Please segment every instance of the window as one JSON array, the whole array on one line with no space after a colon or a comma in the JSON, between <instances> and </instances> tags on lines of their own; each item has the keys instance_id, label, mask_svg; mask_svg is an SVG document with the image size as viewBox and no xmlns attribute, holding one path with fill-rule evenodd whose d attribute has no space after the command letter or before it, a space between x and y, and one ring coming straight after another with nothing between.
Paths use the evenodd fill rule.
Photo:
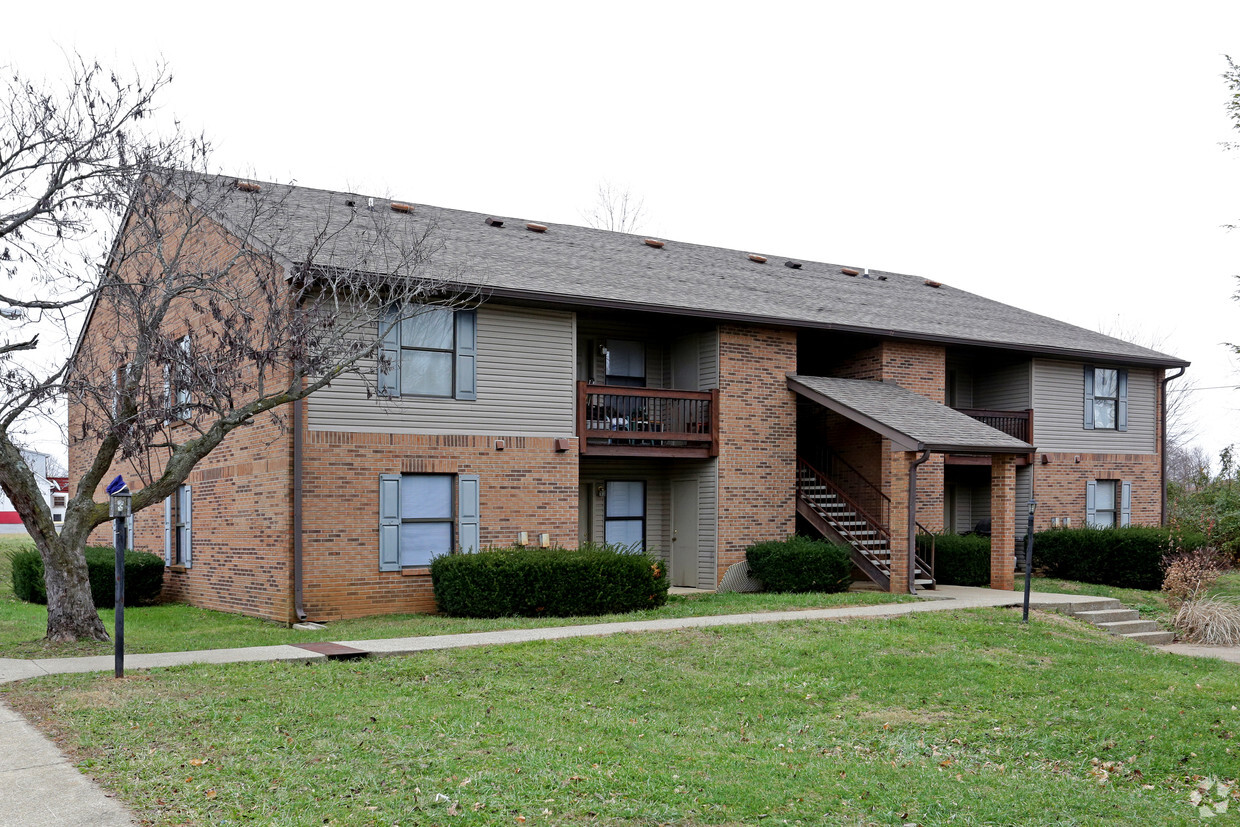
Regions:
<instances>
[{"instance_id":1,"label":"window","mask_svg":"<svg viewBox=\"0 0 1240 827\"><path fill-rule=\"evenodd\" d=\"M173 364L164 366L164 391L165 403L169 411L170 420L186 421L191 417L193 398L191 389L193 380L191 340L190 334L186 334L178 342L178 357Z\"/></svg>"},{"instance_id":2,"label":"window","mask_svg":"<svg viewBox=\"0 0 1240 827\"><path fill-rule=\"evenodd\" d=\"M1087 483L1086 502L1086 524L1098 527L1121 527L1130 525L1131 500L1131 483L1117 480L1095 480Z\"/></svg>"},{"instance_id":3,"label":"window","mask_svg":"<svg viewBox=\"0 0 1240 827\"><path fill-rule=\"evenodd\" d=\"M474 475L422 474L386 474L380 476L380 571L397 571L403 568L429 566L433 558L459 549L466 552L479 550L479 477Z\"/></svg>"},{"instance_id":4,"label":"window","mask_svg":"<svg viewBox=\"0 0 1240 827\"><path fill-rule=\"evenodd\" d=\"M639 387L646 387L645 349L643 342L609 339L606 343L606 353L605 380L606 384Z\"/></svg>"},{"instance_id":5,"label":"window","mask_svg":"<svg viewBox=\"0 0 1240 827\"><path fill-rule=\"evenodd\" d=\"M379 393L383 396L426 396L476 400L476 311L430 306L418 306L401 312L397 307L388 308L380 324L381 354L379 377Z\"/></svg>"},{"instance_id":6,"label":"window","mask_svg":"<svg viewBox=\"0 0 1240 827\"><path fill-rule=\"evenodd\" d=\"M604 537L605 543L635 548L640 551L645 551L644 541L646 514L645 503L646 485L645 481L608 481L605 484Z\"/></svg>"},{"instance_id":7,"label":"window","mask_svg":"<svg viewBox=\"0 0 1240 827\"><path fill-rule=\"evenodd\" d=\"M188 568L192 565L192 487L188 485L177 486L175 494L165 500L165 565L179 565Z\"/></svg>"},{"instance_id":8,"label":"window","mask_svg":"<svg viewBox=\"0 0 1240 827\"><path fill-rule=\"evenodd\" d=\"M1084 428L1094 430L1108 430L1127 431L1127 397L1128 371L1121 369L1084 366Z\"/></svg>"}]
</instances>

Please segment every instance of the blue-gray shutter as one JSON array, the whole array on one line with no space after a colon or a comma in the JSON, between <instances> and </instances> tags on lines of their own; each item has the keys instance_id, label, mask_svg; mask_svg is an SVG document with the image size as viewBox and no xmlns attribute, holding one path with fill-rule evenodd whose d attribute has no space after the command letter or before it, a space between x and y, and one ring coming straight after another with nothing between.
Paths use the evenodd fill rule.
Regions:
<instances>
[{"instance_id":1,"label":"blue-gray shutter","mask_svg":"<svg viewBox=\"0 0 1240 827\"><path fill-rule=\"evenodd\" d=\"M399 374L400 364L400 315L396 307L389 307L384 310L379 322L380 338L378 385L378 395L383 396L400 396Z\"/></svg>"},{"instance_id":2,"label":"blue-gray shutter","mask_svg":"<svg viewBox=\"0 0 1240 827\"><path fill-rule=\"evenodd\" d=\"M187 568L192 567L192 489L190 485L181 486L183 493L183 508L182 519L185 525L185 538L182 563Z\"/></svg>"},{"instance_id":3,"label":"blue-gray shutter","mask_svg":"<svg viewBox=\"0 0 1240 827\"><path fill-rule=\"evenodd\" d=\"M1121 518L1119 524L1121 526L1129 526L1131 517L1131 482L1122 482Z\"/></svg>"},{"instance_id":4,"label":"blue-gray shutter","mask_svg":"<svg viewBox=\"0 0 1240 827\"><path fill-rule=\"evenodd\" d=\"M382 474L380 478L379 507L379 571L400 571L399 550L400 500L399 490L400 474Z\"/></svg>"},{"instance_id":5,"label":"blue-gray shutter","mask_svg":"<svg viewBox=\"0 0 1240 827\"><path fill-rule=\"evenodd\" d=\"M477 310L457 310L455 314L456 342L455 377L455 399L472 401L477 399L476 379L477 343Z\"/></svg>"},{"instance_id":6,"label":"blue-gray shutter","mask_svg":"<svg viewBox=\"0 0 1240 827\"><path fill-rule=\"evenodd\" d=\"M164 506L164 559L167 566L172 565L172 533L174 529L172 521L172 498L170 497L165 499Z\"/></svg>"},{"instance_id":7,"label":"blue-gray shutter","mask_svg":"<svg viewBox=\"0 0 1240 827\"><path fill-rule=\"evenodd\" d=\"M1096 481L1087 481L1086 504L1086 525L1090 525L1094 523L1096 519L1096 507L1095 503L1096 493Z\"/></svg>"},{"instance_id":8,"label":"blue-gray shutter","mask_svg":"<svg viewBox=\"0 0 1240 827\"><path fill-rule=\"evenodd\" d=\"M458 546L462 552L468 553L481 551L480 534L480 483L478 475L459 475L458 480Z\"/></svg>"},{"instance_id":9,"label":"blue-gray shutter","mask_svg":"<svg viewBox=\"0 0 1240 827\"><path fill-rule=\"evenodd\" d=\"M1093 409L1094 405L1094 367L1087 365L1084 368L1084 414L1083 429L1094 429Z\"/></svg>"},{"instance_id":10,"label":"blue-gray shutter","mask_svg":"<svg viewBox=\"0 0 1240 827\"><path fill-rule=\"evenodd\" d=\"M1122 369L1117 371L1117 430L1122 431L1127 431L1128 404L1127 400L1128 378L1128 371Z\"/></svg>"}]
</instances>

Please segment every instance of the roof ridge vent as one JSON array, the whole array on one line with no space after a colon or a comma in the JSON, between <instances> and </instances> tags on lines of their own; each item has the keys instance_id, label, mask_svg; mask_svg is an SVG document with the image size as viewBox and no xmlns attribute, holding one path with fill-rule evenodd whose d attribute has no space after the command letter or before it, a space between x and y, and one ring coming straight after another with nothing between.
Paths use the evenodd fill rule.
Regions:
<instances>
[{"instance_id":1,"label":"roof ridge vent","mask_svg":"<svg viewBox=\"0 0 1240 827\"><path fill-rule=\"evenodd\" d=\"M853 268L841 268L841 272L845 275L855 277L860 275L860 271Z\"/></svg>"},{"instance_id":2,"label":"roof ridge vent","mask_svg":"<svg viewBox=\"0 0 1240 827\"><path fill-rule=\"evenodd\" d=\"M534 223L527 223L526 226L527 229L533 232L540 233L544 233L547 231L548 227L545 225Z\"/></svg>"},{"instance_id":3,"label":"roof ridge vent","mask_svg":"<svg viewBox=\"0 0 1240 827\"><path fill-rule=\"evenodd\" d=\"M258 192L261 190L261 186L257 183L238 179L234 181L234 187L239 190L245 192Z\"/></svg>"},{"instance_id":4,"label":"roof ridge vent","mask_svg":"<svg viewBox=\"0 0 1240 827\"><path fill-rule=\"evenodd\" d=\"M791 269L796 269L798 270L802 268L802 263L790 260L787 260L784 262L784 266Z\"/></svg>"},{"instance_id":5,"label":"roof ridge vent","mask_svg":"<svg viewBox=\"0 0 1240 827\"><path fill-rule=\"evenodd\" d=\"M763 264L767 263L767 258L763 256L756 254L749 254L748 259L756 263Z\"/></svg>"},{"instance_id":6,"label":"roof ridge vent","mask_svg":"<svg viewBox=\"0 0 1240 827\"><path fill-rule=\"evenodd\" d=\"M413 207L409 204L401 202L391 202L390 207L392 211L402 213L410 213L413 211Z\"/></svg>"},{"instance_id":7,"label":"roof ridge vent","mask_svg":"<svg viewBox=\"0 0 1240 827\"><path fill-rule=\"evenodd\" d=\"M941 288L943 283L928 279L927 279L923 282L926 286L934 288Z\"/></svg>"},{"instance_id":8,"label":"roof ridge vent","mask_svg":"<svg viewBox=\"0 0 1240 827\"><path fill-rule=\"evenodd\" d=\"M503 220L492 217L488 217L485 219L485 223L490 226L498 228L502 228L504 224Z\"/></svg>"},{"instance_id":9,"label":"roof ridge vent","mask_svg":"<svg viewBox=\"0 0 1240 827\"><path fill-rule=\"evenodd\" d=\"M648 238L644 239L645 244L653 248L660 249L664 247L665 243L664 241Z\"/></svg>"}]
</instances>

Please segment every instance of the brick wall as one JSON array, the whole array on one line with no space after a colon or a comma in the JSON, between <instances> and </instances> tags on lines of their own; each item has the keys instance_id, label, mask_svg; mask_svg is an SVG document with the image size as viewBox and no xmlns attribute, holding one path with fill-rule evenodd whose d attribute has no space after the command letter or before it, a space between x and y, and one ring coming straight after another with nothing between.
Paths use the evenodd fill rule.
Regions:
<instances>
[{"instance_id":1,"label":"brick wall","mask_svg":"<svg viewBox=\"0 0 1240 827\"><path fill-rule=\"evenodd\" d=\"M419 568L396 572L378 571L379 479L380 474L417 473L478 474L480 481L481 542L485 546L513 545L518 531L527 531L533 543L539 533L550 533L552 544L575 548L578 534L578 445L573 439L568 452L555 452L553 438L468 435L402 435L313 431L306 434L304 467L303 568L303 600L310 619L323 620L387 613L436 611L428 568ZM495 450L496 439L504 439L504 450Z\"/></svg>"},{"instance_id":2,"label":"brick wall","mask_svg":"<svg viewBox=\"0 0 1240 827\"><path fill-rule=\"evenodd\" d=\"M996 589L1009 590L1013 587L1015 559L1015 457L1008 455L996 455L992 457L991 476L991 572L990 587Z\"/></svg>"},{"instance_id":3,"label":"brick wall","mask_svg":"<svg viewBox=\"0 0 1240 827\"><path fill-rule=\"evenodd\" d=\"M1117 480L1131 483L1131 524L1136 525L1158 525L1161 520L1161 467L1159 454L1090 454L1041 452L1035 457L1034 474L1034 497L1038 504L1035 514L1035 529L1039 531L1049 529L1053 518L1071 518L1074 528L1085 525L1086 486L1090 480ZM1041 464L1045 455L1049 464Z\"/></svg>"},{"instance_id":4,"label":"brick wall","mask_svg":"<svg viewBox=\"0 0 1240 827\"><path fill-rule=\"evenodd\" d=\"M793 331L725 325L720 327L720 415L718 571L720 578L727 567L743 559L746 546L756 541L783 538L795 530L795 492L796 406L793 393L787 388L786 374L795 370L797 340Z\"/></svg>"}]
</instances>

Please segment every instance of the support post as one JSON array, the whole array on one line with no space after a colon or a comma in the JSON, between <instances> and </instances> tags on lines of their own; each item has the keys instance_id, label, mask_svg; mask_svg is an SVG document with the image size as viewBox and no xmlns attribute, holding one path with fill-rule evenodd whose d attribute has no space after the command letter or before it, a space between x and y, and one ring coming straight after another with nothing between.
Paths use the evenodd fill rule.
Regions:
<instances>
[{"instance_id":1,"label":"support post","mask_svg":"<svg viewBox=\"0 0 1240 827\"><path fill-rule=\"evenodd\" d=\"M1025 575L1022 622L1028 623L1031 589L1031 571L1034 525L1034 515L1036 507L1036 500L1030 499L1028 503L1028 518L1027 531L1025 539Z\"/></svg>"},{"instance_id":2,"label":"support post","mask_svg":"<svg viewBox=\"0 0 1240 827\"><path fill-rule=\"evenodd\" d=\"M131 512L131 494L122 477L118 476L106 487L109 497L110 515L113 519L115 562L115 580L114 671L115 677L120 678L124 676L124 554L129 542L126 522Z\"/></svg>"}]
</instances>

